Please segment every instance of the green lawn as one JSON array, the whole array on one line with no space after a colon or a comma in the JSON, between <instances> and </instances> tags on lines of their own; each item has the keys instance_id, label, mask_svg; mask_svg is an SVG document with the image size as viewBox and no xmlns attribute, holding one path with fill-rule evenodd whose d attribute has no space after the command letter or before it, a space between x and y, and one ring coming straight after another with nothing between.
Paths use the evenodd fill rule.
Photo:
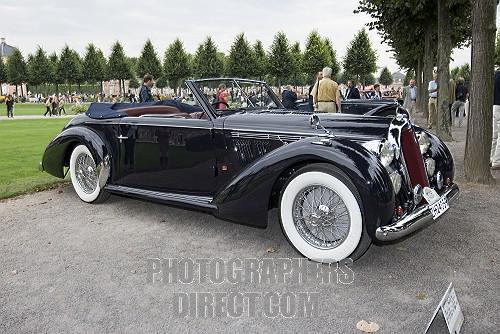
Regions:
<instances>
[{"instance_id":1,"label":"green lawn","mask_svg":"<svg viewBox=\"0 0 500 334\"><path fill-rule=\"evenodd\" d=\"M54 184L63 181L37 169L42 158L45 148L49 141L57 135L68 121L68 119L60 119L54 118L52 119L22 120L0 121L0 199L6 198L38 189L42 189Z\"/></svg>"},{"instance_id":2,"label":"green lawn","mask_svg":"<svg viewBox=\"0 0 500 334\"><path fill-rule=\"evenodd\" d=\"M31 115L43 115L46 110L44 103L16 103L14 106L14 116ZM73 104L68 103L64 105L67 114L74 114L70 111ZM5 104L0 104L3 109L1 115L6 116L6 108Z\"/></svg>"}]
</instances>

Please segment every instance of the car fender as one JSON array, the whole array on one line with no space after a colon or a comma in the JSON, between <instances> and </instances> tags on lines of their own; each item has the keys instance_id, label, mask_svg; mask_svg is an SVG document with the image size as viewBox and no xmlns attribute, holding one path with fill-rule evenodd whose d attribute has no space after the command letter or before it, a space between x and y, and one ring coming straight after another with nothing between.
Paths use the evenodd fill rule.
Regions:
<instances>
[{"instance_id":1,"label":"car fender","mask_svg":"<svg viewBox=\"0 0 500 334\"><path fill-rule=\"evenodd\" d=\"M92 153L96 166L99 170L100 180L102 184L101 178L106 177L101 173L102 167L106 167L109 177L109 168L111 157L111 152L110 147L100 135L91 129L84 126L74 126L65 129L55 138L49 143L44 153L42 163L42 169L55 177L64 178L65 175L63 167L69 165L68 154L73 147L80 144L86 145Z\"/></svg>"},{"instance_id":2,"label":"car fender","mask_svg":"<svg viewBox=\"0 0 500 334\"><path fill-rule=\"evenodd\" d=\"M364 217L369 235L373 236L377 227L388 222L392 218L394 210L394 194L393 187L387 172L375 155L356 142L340 138L332 138L327 141L318 137L311 137L284 145L277 149L270 152L250 165L232 180L220 191L214 196L214 203L218 206L217 215L221 218L244 224L262 227L267 227L267 212L269 208L269 200L274 185L278 179L295 166L301 167L310 163L330 163L338 168L348 176L356 187L361 198Z\"/></svg>"}]
</instances>

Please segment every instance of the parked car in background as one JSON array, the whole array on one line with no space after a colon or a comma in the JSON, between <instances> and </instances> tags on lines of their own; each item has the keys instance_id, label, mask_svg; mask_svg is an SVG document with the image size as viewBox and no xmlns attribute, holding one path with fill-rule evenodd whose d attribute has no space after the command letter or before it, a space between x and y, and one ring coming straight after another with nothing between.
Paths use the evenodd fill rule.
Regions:
<instances>
[{"instance_id":1,"label":"parked car in background","mask_svg":"<svg viewBox=\"0 0 500 334\"><path fill-rule=\"evenodd\" d=\"M334 262L350 258L354 260L363 255L372 242L385 242L402 238L433 222L446 212L459 191L454 181L454 165L452 156L444 143L431 133L414 125L396 103L353 102L353 110L371 106L376 109L396 111L394 115L383 117L346 114L312 114L299 110L286 110L266 82L238 79L206 79L186 82L188 93L182 102L173 100L139 104L121 103L110 104L94 103L85 114L74 117L46 148L40 169L62 179L68 172L78 197L88 203L103 202L111 193L208 212L222 219L263 228L268 225L268 210L277 208L283 232L293 247L306 258L321 262ZM345 101L345 110L349 111L349 101ZM225 95L224 101L213 97Z\"/></svg>"}]
</instances>

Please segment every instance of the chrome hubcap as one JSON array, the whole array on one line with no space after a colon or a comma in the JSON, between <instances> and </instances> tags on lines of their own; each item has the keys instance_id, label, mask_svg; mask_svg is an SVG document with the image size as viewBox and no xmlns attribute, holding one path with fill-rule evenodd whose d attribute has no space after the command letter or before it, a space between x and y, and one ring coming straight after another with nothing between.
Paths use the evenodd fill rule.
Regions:
<instances>
[{"instance_id":1,"label":"chrome hubcap","mask_svg":"<svg viewBox=\"0 0 500 334\"><path fill-rule=\"evenodd\" d=\"M325 249L333 249L339 246L347 237L349 233L351 221L348 209L345 203L336 192L327 187L320 185L313 185L305 188L298 193L294 201L293 208L293 218L295 226L298 232L305 241L316 248Z\"/></svg>"},{"instance_id":2,"label":"chrome hubcap","mask_svg":"<svg viewBox=\"0 0 500 334\"><path fill-rule=\"evenodd\" d=\"M80 153L77 158L75 165L75 169L76 179L81 189L87 194L91 194L96 190L97 186L98 178L95 163L91 156L85 153Z\"/></svg>"}]
</instances>

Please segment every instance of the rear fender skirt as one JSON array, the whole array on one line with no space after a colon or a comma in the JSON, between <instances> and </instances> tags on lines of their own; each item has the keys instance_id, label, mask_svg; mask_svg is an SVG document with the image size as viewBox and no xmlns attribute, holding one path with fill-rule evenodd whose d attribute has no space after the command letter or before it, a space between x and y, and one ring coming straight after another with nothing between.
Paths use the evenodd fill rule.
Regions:
<instances>
[{"instance_id":1,"label":"rear fender skirt","mask_svg":"<svg viewBox=\"0 0 500 334\"><path fill-rule=\"evenodd\" d=\"M350 178L357 188L361 197L364 217L369 235L374 236L377 227L389 222L393 215L394 205L394 192L388 174L375 155L353 141L337 138L330 139L330 145L322 145L322 138L314 137L300 140L283 146L269 153L250 165L214 196L214 202L218 207L217 217L248 225L263 227L267 226L268 205L273 185L283 172L296 165L312 162L330 163L340 169Z\"/></svg>"},{"instance_id":2,"label":"rear fender skirt","mask_svg":"<svg viewBox=\"0 0 500 334\"><path fill-rule=\"evenodd\" d=\"M64 172L63 168L65 163L65 157L71 147L77 145L82 144L87 146L91 152L95 161L100 176L100 184L105 183L110 173L109 168L111 157L109 147L101 137L94 131L86 127L80 126L74 126L64 130L54 139L49 143L45 151L42 162L42 169L55 177L64 178ZM106 180L101 180L105 177Z\"/></svg>"}]
</instances>

